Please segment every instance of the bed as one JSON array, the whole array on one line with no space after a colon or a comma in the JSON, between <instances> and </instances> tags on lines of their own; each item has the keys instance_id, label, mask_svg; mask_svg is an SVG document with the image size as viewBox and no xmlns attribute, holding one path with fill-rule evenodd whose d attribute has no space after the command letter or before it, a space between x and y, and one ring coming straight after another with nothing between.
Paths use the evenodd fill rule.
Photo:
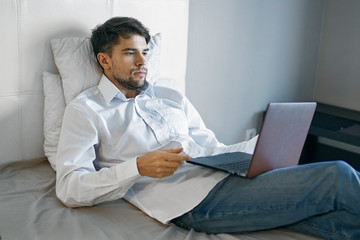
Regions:
<instances>
[{"instance_id":1,"label":"bed","mask_svg":"<svg viewBox=\"0 0 360 240\"><path fill-rule=\"evenodd\" d=\"M55 164L54 160L63 111L67 103L79 92L95 84L100 73L91 54L88 37L92 28L113 16L132 16L137 18L150 28L152 36L149 76L154 84L168 86L184 92L185 84L188 14L188 0L81 0L77 1L55 0L3 0L1 4L0 12L2 37L0 49L3 55L0 66L1 77L0 104L0 126L1 130L0 147L0 240L41 239L157 239L161 240L178 239L312 239L316 238L282 229L232 235L226 234L211 235L182 229L174 225L166 226L149 217L123 199L104 203L92 207L74 208L66 208L55 196ZM177 58L173 59L171 50L176 48Z\"/></svg>"}]
</instances>

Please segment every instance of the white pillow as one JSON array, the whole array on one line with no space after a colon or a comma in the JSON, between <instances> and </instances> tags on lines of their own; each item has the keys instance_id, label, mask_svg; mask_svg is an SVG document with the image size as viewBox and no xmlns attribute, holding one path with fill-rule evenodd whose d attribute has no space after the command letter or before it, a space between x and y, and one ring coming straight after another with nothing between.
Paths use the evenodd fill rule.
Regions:
<instances>
[{"instance_id":1,"label":"white pillow","mask_svg":"<svg viewBox=\"0 0 360 240\"><path fill-rule=\"evenodd\" d=\"M152 36L150 42L148 43L149 51L148 55L147 56L147 81L155 85L159 80L160 76L160 59L161 39L161 35L162 34L158 33L156 35Z\"/></svg>"},{"instance_id":2,"label":"white pillow","mask_svg":"<svg viewBox=\"0 0 360 240\"><path fill-rule=\"evenodd\" d=\"M64 95L66 104L68 104L80 93L85 90L98 84L102 75L102 70L98 65L94 55L91 43L89 38L65 38L61 39L55 39L51 41L51 44L56 64L62 78ZM152 37L148 45L150 50L148 56L148 62L147 66L148 70L147 80L153 84L159 79L160 65L160 53L161 35L159 33Z\"/></svg>"},{"instance_id":3,"label":"white pillow","mask_svg":"<svg viewBox=\"0 0 360 240\"><path fill-rule=\"evenodd\" d=\"M65 103L60 75L44 72L43 77L44 97L45 95L44 104L44 151L52 168L55 170L55 162L59 137L61 129L63 116L65 108Z\"/></svg>"}]
</instances>

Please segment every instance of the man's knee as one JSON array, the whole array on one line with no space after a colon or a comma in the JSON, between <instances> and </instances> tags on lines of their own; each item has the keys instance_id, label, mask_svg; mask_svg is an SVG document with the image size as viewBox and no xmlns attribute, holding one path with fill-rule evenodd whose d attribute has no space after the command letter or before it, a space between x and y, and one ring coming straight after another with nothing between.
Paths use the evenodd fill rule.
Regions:
<instances>
[{"instance_id":1,"label":"man's knee","mask_svg":"<svg viewBox=\"0 0 360 240\"><path fill-rule=\"evenodd\" d=\"M335 168L339 169L340 170L350 170L348 169L352 168L348 163L342 160L335 160L337 161L332 161L334 164Z\"/></svg>"},{"instance_id":2,"label":"man's knee","mask_svg":"<svg viewBox=\"0 0 360 240\"><path fill-rule=\"evenodd\" d=\"M353 169L349 164L342 160L335 160L337 161L332 161L328 162L328 173L331 173L340 175L340 176L348 174L351 172L353 172Z\"/></svg>"}]
</instances>

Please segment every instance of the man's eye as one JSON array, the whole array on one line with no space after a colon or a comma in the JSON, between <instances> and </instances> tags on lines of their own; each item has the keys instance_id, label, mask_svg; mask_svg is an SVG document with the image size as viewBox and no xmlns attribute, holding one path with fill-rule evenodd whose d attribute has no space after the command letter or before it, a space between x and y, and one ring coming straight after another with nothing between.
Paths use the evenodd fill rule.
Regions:
<instances>
[{"instance_id":1,"label":"man's eye","mask_svg":"<svg viewBox=\"0 0 360 240\"><path fill-rule=\"evenodd\" d=\"M134 55L134 52L125 52L126 55Z\"/></svg>"},{"instance_id":2,"label":"man's eye","mask_svg":"<svg viewBox=\"0 0 360 240\"><path fill-rule=\"evenodd\" d=\"M144 56L148 55L148 51L144 52L143 53Z\"/></svg>"}]
</instances>

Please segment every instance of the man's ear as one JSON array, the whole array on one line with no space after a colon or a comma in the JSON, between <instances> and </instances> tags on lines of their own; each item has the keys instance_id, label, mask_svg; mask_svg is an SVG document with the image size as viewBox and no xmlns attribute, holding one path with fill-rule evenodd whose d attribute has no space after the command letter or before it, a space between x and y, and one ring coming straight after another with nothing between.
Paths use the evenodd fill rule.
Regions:
<instances>
[{"instance_id":1,"label":"man's ear","mask_svg":"<svg viewBox=\"0 0 360 240\"><path fill-rule=\"evenodd\" d=\"M107 70L111 68L111 59L109 55L105 53L98 53L97 58L100 64L103 68L105 70Z\"/></svg>"}]
</instances>

